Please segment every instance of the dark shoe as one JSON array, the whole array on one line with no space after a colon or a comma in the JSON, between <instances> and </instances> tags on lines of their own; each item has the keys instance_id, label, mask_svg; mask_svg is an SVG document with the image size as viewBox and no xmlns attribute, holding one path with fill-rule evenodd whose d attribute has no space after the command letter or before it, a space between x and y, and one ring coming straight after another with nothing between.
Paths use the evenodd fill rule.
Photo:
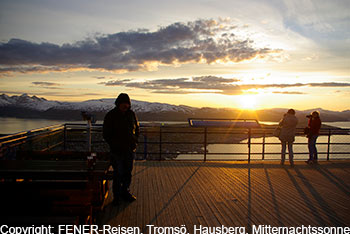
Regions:
<instances>
[{"instance_id":1,"label":"dark shoe","mask_svg":"<svg viewBox=\"0 0 350 234\"><path fill-rule=\"evenodd\" d=\"M122 196L122 198L123 200L128 202L132 202L136 200L136 196L133 195L129 193L125 194Z\"/></svg>"},{"instance_id":2,"label":"dark shoe","mask_svg":"<svg viewBox=\"0 0 350 234\"><path fill-rule=\"evenodd\" d=\"M318 160L313 160L313 164L318 164Z\"/></svg>"},{"instance_id":3,"label":"dark shoe","mask_svg":"<svg viewBox=\"0 0 350 234\"><path fill-rule=\"evenodd\" d=\"M113 199L112 204L114 206L119 206L120 202L119 203L119 199Z\"/></svg>"},{"instance_id":4,"label":"dark shoe","mask_svg":"<svg viewBox=\"0 0 350 234\"><path fill-rule=\"evenodd\" d=\"M312 160L309 160L305 161L305 163L310 164L312 164Z\"/></svg>"}]
</instances>

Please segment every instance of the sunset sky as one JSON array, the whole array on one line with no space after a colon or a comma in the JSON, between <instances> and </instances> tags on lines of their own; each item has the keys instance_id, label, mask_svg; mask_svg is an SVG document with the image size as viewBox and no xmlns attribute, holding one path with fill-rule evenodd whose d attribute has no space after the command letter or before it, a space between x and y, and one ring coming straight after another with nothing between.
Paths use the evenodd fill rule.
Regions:
<instances>
[{"instance_id":1,"label":"sunset sky","mask_svg":"<svg viewBox=\"0 0 350 234\"><path fill-rule=\"evenodd\" d=\"M127 92L132 99L200 107L224 107L250 109L260 109L280 107L302 110L320 107L325 109L342 111L350 108L350 0L177 0L173 1L163 0L101 0L97 1L87 0L0 0L0 93L11 95L29 94L61 101L81 101L91 99L114 98L121 92Z\"/></svg>"}]
</instances>

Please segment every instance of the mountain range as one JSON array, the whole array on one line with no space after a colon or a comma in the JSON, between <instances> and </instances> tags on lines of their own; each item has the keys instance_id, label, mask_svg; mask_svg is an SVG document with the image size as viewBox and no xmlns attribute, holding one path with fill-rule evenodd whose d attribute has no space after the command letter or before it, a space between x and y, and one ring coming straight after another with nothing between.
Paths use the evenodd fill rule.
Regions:
<instances>
[{"instance_id":1,"label":"mountain range","mask_svg":"<svg viewBox=\"0 0 350 234\"><path fill-rule=\"evenodd\" d=\"M79 102L69 102L51 101L40 97L23 94L19 96L9 96L3 93L0 97L0 117L6 117L29 118L72 120L82 120L81 112L84 111L94 114L98 120L102 120L107 112L113 108L115 99L104 99L90 100ZM279 108L259 110L254 111L242 110L231 108L212 108L208 107L200 108L183 105L173 105L164 103L150 102L132 100L132 108L136 113L139 119L145 121L187 121L188 118L227 118L225 119L248 118L257 119L261 121L279 121L287 110L283 108ZM326 122L339 121L350 121L350 110L342 111L331 111L318 108L311 110L296 110L297 116L302 122L306 122L305 116L315 109L320 112L322 120Z\"/></svg>"}]
</instances>

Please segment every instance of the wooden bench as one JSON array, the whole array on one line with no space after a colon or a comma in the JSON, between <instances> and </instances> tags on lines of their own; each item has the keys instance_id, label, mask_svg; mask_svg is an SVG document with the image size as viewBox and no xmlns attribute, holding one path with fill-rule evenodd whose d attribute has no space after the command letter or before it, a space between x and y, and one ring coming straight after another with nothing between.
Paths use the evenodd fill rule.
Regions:
<instances>
[{"instance_id":1,"label":"wooden bench","mask_svg":"<svg viewBox=\"0 0 350 234\"><path fill-rule=\"evenodd\" d=\"M92 223L93 218L95 211L101 208L108 190L108 184L105 179L108 172L109 162L97 162L94 170L89 170L84 161L50 161L28 160L13 160L11 161L1 161L0 166L0 190L5 192L0 193L0 206L3 212L0 216L10 216L16 223L16 217L43 217L78 217L80 223Z\"/></svg>"}]
</instances>

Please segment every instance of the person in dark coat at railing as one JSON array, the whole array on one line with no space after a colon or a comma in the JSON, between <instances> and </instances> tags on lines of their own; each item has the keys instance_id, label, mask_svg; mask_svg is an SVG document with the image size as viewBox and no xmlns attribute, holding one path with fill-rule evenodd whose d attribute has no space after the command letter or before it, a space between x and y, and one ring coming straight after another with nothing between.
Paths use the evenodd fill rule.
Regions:
<instances>
[{"instance_id":1,"label":"person in dark coat at railing","mask_svg":"<svg viewBox=\"0 0 350 234\"><path fill-rule=\"evenodd\" d=\"M120 198L129 202L136 200L136 197L130 193L129 189L131 182L133 165L139 133L139 124L136 115L131 109L131 102L129 96L122 92L117 98L115 102L115 108L108 112L104 118L103 129L103 136L105 140L109 145L111 154L111 163L114 169L113 180L113 192L114 196L113 205L118 205Z\"/></svg>"},{"instance_id":2,"label":"person in dark coat at railing","mask_svg":"<svg viewBox=\"0 0 350 234\"><path fill-rule=\"evenodd\" d=\"M311 114L306 117L309 118L308 123L308 135L307 133L308 140L309 158L306 162L306 163L311 164L317 164L318 157L316 145L316 141L320 133L320 129L322 124L321 121L318 111L313 111Z\"/></svg>"}]
</instances>

